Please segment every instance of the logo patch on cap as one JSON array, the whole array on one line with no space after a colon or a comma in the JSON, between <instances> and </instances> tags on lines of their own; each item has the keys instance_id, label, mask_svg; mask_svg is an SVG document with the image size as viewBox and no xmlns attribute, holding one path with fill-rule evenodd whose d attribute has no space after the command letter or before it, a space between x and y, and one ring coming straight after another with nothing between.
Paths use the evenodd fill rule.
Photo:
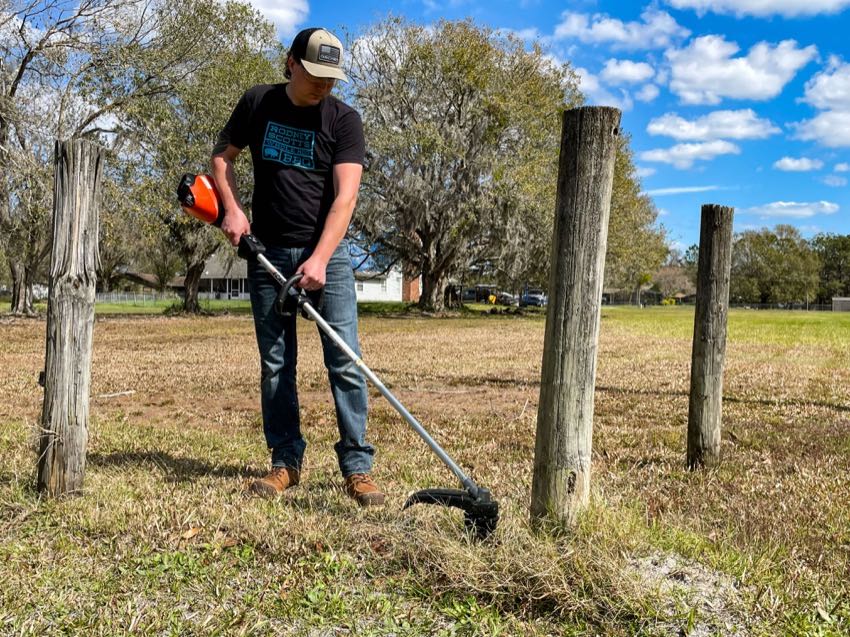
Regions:
<instances>
[{"instance_id":1,"label":"logo patch on cap","mask_svg":"<svg viewBox=\"0 0 850 637\"><path fill-rule=\"evenodd\" d=\"M328 63L339 66L341 50L337 47L325 44L320 44L317 59L318 62Z\"/></svg>"}]
</instances>

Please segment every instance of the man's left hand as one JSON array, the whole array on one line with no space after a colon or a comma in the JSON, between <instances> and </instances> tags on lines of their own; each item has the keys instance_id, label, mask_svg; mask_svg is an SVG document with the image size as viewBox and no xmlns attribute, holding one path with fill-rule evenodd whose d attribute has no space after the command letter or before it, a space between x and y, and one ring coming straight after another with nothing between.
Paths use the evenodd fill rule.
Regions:
<instances>
[{"instance_id":1,"label":"man's left hand","mask_svg":"<svg viewBox=\"0 0 850 637\"><path fill-rule=\"evenodd\" d=\"M302 273L303 277L298 284L299 287L309 291L319 290L326 284L326 271L327 263L320 258L315 256L311 256L297 269L296 273Z\"/></svg>"}]
</instances>

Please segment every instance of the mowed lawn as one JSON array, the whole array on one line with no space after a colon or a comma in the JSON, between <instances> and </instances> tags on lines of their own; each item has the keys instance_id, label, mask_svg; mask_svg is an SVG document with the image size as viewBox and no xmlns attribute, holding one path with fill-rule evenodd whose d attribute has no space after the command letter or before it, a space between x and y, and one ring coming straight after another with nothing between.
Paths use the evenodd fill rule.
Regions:
<instances>
[{"instance_id":1,"label":"mowed lawn","mask_svg":"<svg viewBox=\"0 0 850 637\"><path fill-rule=\"evenodd\" d=\"M407 493L426 486L455 486L455 480L377 392L372 392L370 435L378 450L374 476L390 497L383 510L359 510L342 492L332 447L337 431L315 326L301 320L299 359L302 419L308 446L303 484L273 502L246 497L245 486L268 466L258 410L259 367L251 319L243 314L212 317L104 316L95 324L90 433L85 491L60 501L40 499L33 487L42 392L36 381L44 362L45 322L0 317L0 635L716 635L849 635L850 621L850 314L734 310L730 317L725 384L722 466L693 474L684 469L693 311L688 308L604 308L599 349L594 439L593 504L576 529L531 527L528 520L544 317L363 317L361 331L364 359L478 483L490 488L502 506L502 519L494 538L480 545L464 535L459 511L421 505L401 511Z\"/></svg>"}]
</instances>

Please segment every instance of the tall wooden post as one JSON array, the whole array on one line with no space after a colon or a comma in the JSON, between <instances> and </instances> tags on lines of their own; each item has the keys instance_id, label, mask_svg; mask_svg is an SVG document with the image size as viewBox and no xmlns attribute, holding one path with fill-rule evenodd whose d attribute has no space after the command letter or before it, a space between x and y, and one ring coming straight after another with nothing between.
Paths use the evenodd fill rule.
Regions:
<instances>
[{"instance_id":1,"label":"tall wooden post","mask_svg":"<svg viewBox=\"0 0 850 637\"><path fill-rule=\"evenodd\" d=\"M532 519L549 517L572 525L589 500L595 377L604 267L617 140L621 112L611 107L583 107L564 112L549 292L537 427L531 506Z\"/></svg>"},{"instance_id":2,"label":"tall wooden post","mask_svg":"<svg viewBox=\"0 0 850 637\"><path fill-rule=\"evenodd\" d=\"M725 355L732 247L733 208L708 204L702 205L696 302L692 356L687 445L687 464L690 469L716 465L720 460L721 418L722 410L722 383Z\"/></svg>"},{"instance_id":3,"label":"tall wooden post","mask_svg":"<svg viewBox=\"0 0 850 637\"><path fill-rule=\"evenodd\" d=\"M80 490L83 484L88 430L90 376L96 276L98 261L98 194L103 161L103 151L89 142L73 139L55 144L54 212L52 253L50 265L43 408L38 463L37 489L55 496Z\"/></svg>"}]
</instances>

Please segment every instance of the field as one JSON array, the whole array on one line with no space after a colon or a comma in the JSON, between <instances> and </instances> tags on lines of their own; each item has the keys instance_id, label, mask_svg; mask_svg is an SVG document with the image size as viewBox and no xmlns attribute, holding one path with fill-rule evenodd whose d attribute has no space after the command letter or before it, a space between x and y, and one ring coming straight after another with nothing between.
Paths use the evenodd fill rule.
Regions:
<instances>
[{"instance_id":1,"label":"field","mask_svg":"<svg viewBox=\"0 0 850 637\"><path fill-rule=\"evenodd\" d=\"M364 317L360 325L364 359L458 461L499 499L504 513L495 537L480 545L464 536L458 511L422 506L400 511L406 494L424 486L454 486L454 480L382 398L373 391L369 436L379 449L374 476L391 498L382 511L360 510L341 492L332 447L337 431L315 328L300 323L299 384L308 447L304 482L275 503L248 498L243 489L268 463L258 412L258 360L250 318L242 313L211 317L105 316L96 322L88 464L84 493L59 501L43 500L33 491L36 435L42 396L36 381L44 356L44 321L0 319L0 635L635 635L849 635L850 615L850 314L732 311L725 381L723 464L716 470L692 473L683 469L693 311L687 308L603 309L596 396L592 506L577 528L531 529L528 514L544 325L543 316Z\"/></svg>"}]
</instances>

